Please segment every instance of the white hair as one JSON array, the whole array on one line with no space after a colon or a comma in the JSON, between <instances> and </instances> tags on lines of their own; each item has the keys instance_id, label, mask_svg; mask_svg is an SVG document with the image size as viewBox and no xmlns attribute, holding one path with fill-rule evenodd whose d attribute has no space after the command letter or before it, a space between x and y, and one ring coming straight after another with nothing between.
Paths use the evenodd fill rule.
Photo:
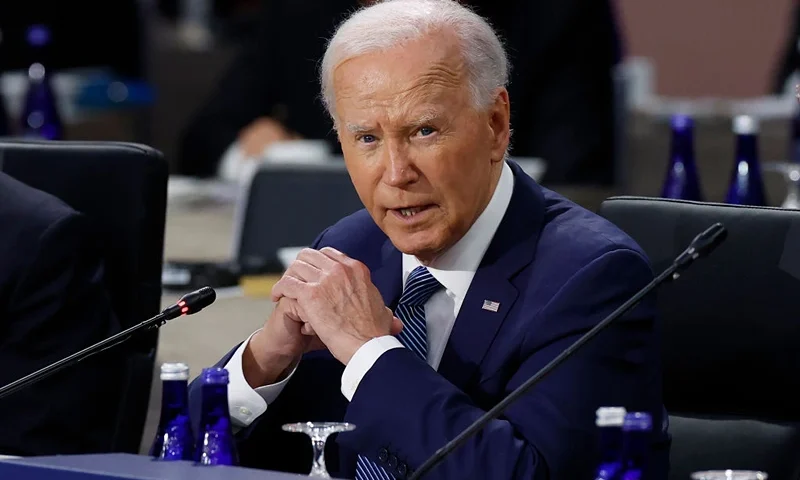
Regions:
<instances>
[{"instance_id":1,"label":"white hair","mask_svg":"<svg viewBox=\"0 0 800 480\"><path fill-rule=\"evenodd\" d=\"M496 89L507 85L509 74L508 59L500 39L488 22L468 8L453 0L385 0L358 10L341 24L329 42L321 64L320 75L322 99L329 114L334 118L333 70L347 60L363 54L390 49L437 31L452 31L460 44L474 106L479 109L486 109L494 102Z\"/></svg>"}]
</instances>

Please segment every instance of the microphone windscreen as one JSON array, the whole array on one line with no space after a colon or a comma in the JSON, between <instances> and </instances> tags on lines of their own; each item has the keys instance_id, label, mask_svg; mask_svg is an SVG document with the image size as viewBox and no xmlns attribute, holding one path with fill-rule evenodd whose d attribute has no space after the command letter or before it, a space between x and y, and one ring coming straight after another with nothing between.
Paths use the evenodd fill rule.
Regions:
<instances>
[{"instance_id":1,"label":"microphone windscreen","mask_svg":"<svg viewBox=\"0 0 800 480\"><path fill-rule=\"evenodd\" d=\"M214 289L208 286L206 286L183 296L178 303L181 307L183 314L190 315L198 312L213 303L216 299L216 293Z\"/></svg>"}]
</instances>

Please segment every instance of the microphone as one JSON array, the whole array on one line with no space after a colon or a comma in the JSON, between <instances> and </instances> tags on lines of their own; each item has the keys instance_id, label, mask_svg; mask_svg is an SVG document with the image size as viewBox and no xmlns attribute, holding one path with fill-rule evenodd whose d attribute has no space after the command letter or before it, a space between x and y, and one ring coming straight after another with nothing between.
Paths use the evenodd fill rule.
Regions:
<instances>
[{"instance_id":1,"label":"microphone","mask_svg":"<svg viewBox=\"0 0 800 480\"><path fill-rule=\"evenodd\" d=\"M727 231L721 223L716 223L695 237L688 248L676 258L675 263L679 265L678 270L681 271L690 265L696 259L707 254L724 241L727 236ZM673 274L673 279L676 279L678 271Z\"/></svg>"},{"instance_id":2,"label":"microphone","mask_svg":"<svg viewBox=\"0 0 800 480\"><path fill-rule=\"evenodd\" d=\"M203 309L215 301L216 293L211 287L204 287L200 289L185 295L177 302L153 317L66 357L10 383L0 388L0 399L10 395L55 373L67 367L75 364L93 355L111 348L128 340L135 334L162 326L168 321L184 315L191 315Z\"/></svg>"},{"instance_id":3,"label":"microphone","mask_svg":"<svg viewBox=\"0 0 800 480\"><path fill-rule=\"evenodd\" d=\"M679 274L699 258L709 254L727 238L727 231L721 223L715 223L694 238L687 249L678 256L668 268L584 335L567 348L495 406L484 414L458 435L438 450L410 476L408 480L418 480L447 457L452 452L463 444L492 420L498 418L510 404L526 393L533 387L609 325L639 304L641 300L664 282L677 279Z\"/></svg>"},{"instance_id":4,"label":"microphone","mask_svg":"<svg viewBox=\"0 0 800 480\"><path fill-rule=\"evenodd\" d=\"M213 288L206 286L185 295L177 302L173 305L162 311L161 315L166 315L160 325L167 321L178 317L182 315L190 315L198 312L208 306L216 300L216 293Z\"/></svg>"}]
</instances>

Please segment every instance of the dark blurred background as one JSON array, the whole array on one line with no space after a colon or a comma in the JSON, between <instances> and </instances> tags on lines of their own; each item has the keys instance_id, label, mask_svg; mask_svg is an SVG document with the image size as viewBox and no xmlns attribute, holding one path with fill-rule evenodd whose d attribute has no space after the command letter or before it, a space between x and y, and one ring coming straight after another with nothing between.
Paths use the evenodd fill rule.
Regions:
<instances>
[{"instance_id":1,"label":"dark blurred background","mask_svg":"<svg viewBox=\"0 0 800 480\"><path fill-rule=\"evenodd\" d=\"M260 0L216 0L204 2L173 0L74 0L69 2L32 0L23 2L0 2L0 64L2 92L13 132L25 86L24 71L33 60L24 33L30 24L46 24L52 31L52 40L41 61L56 74L55 83L63 108L66 139L117 140L144 142L162 151L173 166L180 155L181 136L217 86L234 59L257 37L262 8L271 2ZM613 186L557 185L565 192L590 205L607 193L658 194L666 163L669 139L668 115L679 111L695 113L697 124L697 155L701 178L710 199L722 199L731 163L733 143L729 121L734 113L752 113L761 119L762 155L765 161L785 159L789 140L788 122L796 107L789 95L781 95L784 84L796 65L796 5L792 0L771 0L768 7L746 0L671 1L643 0L613 0L612 4L621 44L621 61L616 73L623 78L624 89L620 90L622 118L615 160L616 180ZM128 83L129 95L127 102L99 102L88 89L80 90L98 71ZM191 4L205 10L203 35L181 27ZM782 178L767 174L768 190L777 205L785 192ZM315 14L312 2L299 2L300 7L311 19Z\"/></svg>"}]
</instances>

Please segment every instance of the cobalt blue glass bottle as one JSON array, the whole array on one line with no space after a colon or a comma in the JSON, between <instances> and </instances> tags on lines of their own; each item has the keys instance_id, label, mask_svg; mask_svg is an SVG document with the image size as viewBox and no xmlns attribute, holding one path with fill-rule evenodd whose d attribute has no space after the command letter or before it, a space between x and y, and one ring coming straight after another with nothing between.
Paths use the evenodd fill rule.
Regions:
<instances>
[{"instance_id":1,"label":"cobalt blue glass bottle","mask_svg":"<svg viewBox=\"0 0 800 480\"><path fill-rule=\"evenodd\" d=\"M599 433L599 458L598 467L595 473L595 480L617 480L621 472L622 428L625 419L626 411L623 407L600 407L596 413L596 423Z\"/></svg>"},{"instance_id":2,"label":"cobalt blue glass bottle","mask_svg":"<svg viewBox=\"0 0 800 480\"><path fill-rule=\"evenodd\" d=\"M767 205L758 157L758 125L755 118L745 115L740 115L734 118L733 129L736 139L736 145L735 162L732 170L729 188L726 197L726 203L733 204L762 206Z\"/></svg>"},{"instance_id":3,"label":"cobalt blue glass bottle","mask_svg":"<svg viewBox=\"0 0 800 480\"><path fill-rule=\"evenodd\" d=\"M662 191L662 197L687 200L703 201L694 155L693 128L693 119L686 115L673 115L671 122L672 133L670 155L665 179Z\"/></svg>"},{"instance_id":4,"label":"cobalt blue glass bottle","mask_svg":"<svg viewBox=\"0 0 800 480\"><path fill-rule=\"evenodd\" d=\"M192 460L194 456L194 448L195 444L191 428L188 400L188 389L189 367L183 363L163 363L161 367L162 393L161 412L159 425L149 453L152 457L163 460Z\"/></svg>"},{"instance_id":5,"label":"cobalt blue glass bottle","mask_svg":"<svg viewBox=\"0 0 800 480\"><path fill-rule=\"evenodd\" d=\"M63 128L49 74L43 63L44 52L50 41L50 32L48 28L42 25L34 25L27 30L27 41L33 52L34 61L28 68L28 88L20 117L21 133L24 137L28 137L52 140L58 140L62 138Z\"/></svg>"},{"instance_id":6,"label":"cobalt blue glass bottle","mask_svg":"<svg viewBox=\"0 0 800 480\"><path fill-rule=\"evenodd\" d=\"M238 465L238 456L235 441L232 432L228 401L228 389L229 379L227 370L223 368L212 367L203 369L200 378L202 392L200 430L198 434L196 460L203 465Z\"/></svg>"},{"instance_id":7,"label":"cobalt blue glass bottle","mask_svg":"<svg viewBox=\"0 0 800 480\"><path fill-rule=\"evenodd\" d=\"M626 413L623 426L622 463L623 472L620 478L623 480L639 480L643 479L649 460L651 449L651 442L652 418L650 414L642 412Z\"/></svg>"}]
</instances>

